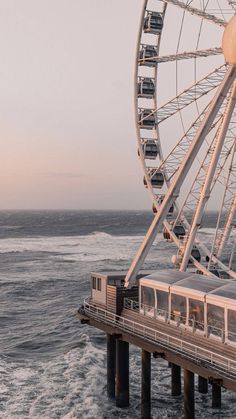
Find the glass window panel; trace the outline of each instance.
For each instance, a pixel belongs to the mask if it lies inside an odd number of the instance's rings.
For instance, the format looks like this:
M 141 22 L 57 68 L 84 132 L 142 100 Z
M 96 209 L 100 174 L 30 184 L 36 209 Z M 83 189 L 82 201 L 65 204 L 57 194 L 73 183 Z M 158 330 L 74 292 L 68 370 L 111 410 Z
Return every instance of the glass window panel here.
M 96 277 L 92 277 L 92 288 L 95 289 L 96 289 Z
M 207 314 L 208 332 L 217 336 L 223 337 L 222 336 L 222 330 L 224 330 L 224 308 L 211 304 L 207 304 Z
M 178 321 L 182 322 L 180 323 L 185 323 L 186 321 L 186 297 L 178 295 L 172 294 L 171 295 L 171 319 Z
M 154 289 L 148 287 L 142 286 L 141 287 L 141 303 L 152 307 L 155 307 L 155 300 Z
M 169 308 L 168 305 L 168 293 L 164 291 L 158 290 L 156 290 L 157 306 L 157 310 L 159 315 L 165 315 L 166 311 L 167 313 Z M 159 311 L 160 309 L 160 313 Z
M 141 287 L 141 297 L 142 309 L 144 310 L 144 314 L 148 314 L 149 315 L 154 316 L 155 304 L 155 298 L 154 289 L 148 287 L 142 286 Z
M 198 300 L 193 299 L 189 299 L 189 325 L 192 326 L 193 324 L 192 320 L 194 320 L 194 324 L 196 328 L 200 330 L 204 330 L 204 303 Z
M 97 290 L 100 291 L 101 291 L 101 278 L 97 278 Z
M 234 310 L 230 310 L 229 308 L 228 313 L 228 338 L 233 341 L 236 341 L 236 311 Z

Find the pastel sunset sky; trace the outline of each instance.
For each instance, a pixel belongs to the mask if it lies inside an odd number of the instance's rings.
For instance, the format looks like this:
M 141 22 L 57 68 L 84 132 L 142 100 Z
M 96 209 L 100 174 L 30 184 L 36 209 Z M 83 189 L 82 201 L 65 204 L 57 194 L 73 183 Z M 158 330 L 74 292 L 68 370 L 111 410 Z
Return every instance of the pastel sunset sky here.
M 143 0 L 0 0 L 0 49 L 1 53 L 0 104 L 1 165 L 0 172 L 1 209 L 142 209 L 152 207 L 142 182 L 143 175 L 137 156 L 133 101 L 133 78 L 137 36 Z M 172 138 L 172 133 L 167 133 L 165 138 Z M 173 78 L 170 72 L 167 85 Z
M 137 160 L 133 111 L 133 74 L 136 40 L 142 1 L 132 0 L 91 0 L 87 1 L 67 0 L 1 0 L 0 5 L 0 48 L 1 52 L 0 103 L 1 161 L 0 174 L 1 208 L 73 208 L 77 209 L 92 208 L 144 208 L 149 201 L 142 185 L 142 173 Z

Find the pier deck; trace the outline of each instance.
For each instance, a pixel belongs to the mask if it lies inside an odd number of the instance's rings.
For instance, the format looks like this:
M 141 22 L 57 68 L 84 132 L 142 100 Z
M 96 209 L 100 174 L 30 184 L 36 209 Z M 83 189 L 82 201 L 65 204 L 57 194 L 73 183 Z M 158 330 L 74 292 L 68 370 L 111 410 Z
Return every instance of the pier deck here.
M 176 364 L 183 368 L 199 375 L 211 381 L 218 380 L 223 387 L 236 391 L 236 347 L 231 347 L 223 342 L 219 339 L 209 339 L 197 332 L 193 334 L 181 325 L 177 327 L 167 322 L 152 318 L 135 310 L 124 308 L 122 310 L 120 316 L 107 310 L 87 299 L 85 301 L 83 309 L 80 309 L 79 316 L 81 320 L 111 335 L 116 335 L 118 339 L 128 342 L 165 359 L 172 363 Z

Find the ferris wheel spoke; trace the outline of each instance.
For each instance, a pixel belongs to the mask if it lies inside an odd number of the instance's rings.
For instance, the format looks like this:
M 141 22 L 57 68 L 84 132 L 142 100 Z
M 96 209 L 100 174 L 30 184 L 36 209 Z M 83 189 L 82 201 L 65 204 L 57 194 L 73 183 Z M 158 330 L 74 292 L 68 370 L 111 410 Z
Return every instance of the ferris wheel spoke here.
M 185 51 L 181 53 L 174 54 L 161 56 L 155 56 L 139 60 L 139 64 L 143 64 L 146 62 L 150 61 L 154 61 L 157 63 L 156 64 L 173 61 L 174 61 L 197 58 L 207 57 L 215 55 L 219 55 L 222 54 L 222 48 L 218 47 L 214 47 L 214 48 L 205 49 L 193 51 Z
M 208 105 L 198 117 L 180 140 L 168 155 L 161 163 L 158 170 L 164 170 L 167 176 L 167 180 L 169 183 L 176 173 L 191 144 L 192 141 L 203 120 L 208 108 Z M 220 111 L 208 132 L 213 130 L 217 125 L 222 117 L 222 113 Z
M 188 151 L 180 166 L 178 171 L 170 186 L 148 231 L 130 267 L 125 279 L 125 288 L 134 282 L 137 274 L 145 259 L 149 251 L 156 236 L 159 227 L 165 218 L 170 207 L 178 196 L 181 187 L 204 140 L 209 131 L 210 128 L 235 78 L 236 74 L 235 68 L 231 66 L 226 73 L 224 78 L 213 99 L 210 104 L 208 111 L 203 121 L 196 134 Z M 189 261 L 189 254 L 188 259 Z
M 229 5 L 235 10 L 236 10 L 236 0 L 227 0 Z
M 217 87 L 218 87 L 222 80 L 225 74 L 226 68 L 227 66 L 223 65 L 218 68 L 196 83 L 192 85 L 187 89 L 182 92 L 176 96 L 159 108 L 151 110 L 146 109 L 144 116 L 140 117 L 139 124 L 142 124 L 143 121 L 147 120 L 155 114 L 156 116 L 156 125 L 158 125 L 178 112 L 188 106 L 192 103 L 196 101 L 203 96 L 207 94 Z
M 214 137 L 207 150 L 204 158 L 197 173 L 193 182 L 176 218 L 175 225 L 183 215 L 185 211 L 194 212 L 197 200 L 202 189 L 202 185 L 205 179 L 205 175 L 212 155 L 214 151 L 215 143 L 215 139 Z M 236 132 L 234 137 L 230 129 L 230 134 L 226 133 L 224 144 L 217 163 L 215 172 L 212 183 L 210 187 L 210 192 L 211 194 L 216 184 L 219 183 L 226 184 L 224 169 L 229 159 L 232 154 L 232 150 L 236 147 L 234 146 Z M 218 122 L 222 119 L 223 114 L 222 114 Z
M 222 232 L 218 245 L 218 249 L 217 256 L 219 258 L 221 257 L 224 249 L 227 243 L 231 232 L 235 225 L 236 205 L 236 195 L 234 195 L 227 215 L 225 224 L 224 229 Z
M 177 96 L 176 96 L 159 108 L 150 112 L 150 115 L 156 113 L 156 121 L 157 125 L 164 121 L 175 114 L 180 110 L 183 109 L 198 99 L 210 92 L 214 89 L 219 86 L 225 74 L 226 68 L 225 64 L 223 65 L 202 79 L 197 82 L 196 84 L 192 85 L 187 89 L 182 92 Z
M 184 214 L 186 212 L 193 212 L 198 201 L 200 192 L 201 192 L 203 183 L 205 179 L 204 176 L 204 172 L 206 171 L 207 163 L 207 156 L 203 162 L 201 167 L 199 170 L 195 180 L 191 186 L 190 191 L 180 209 L 172 226 L 172 230 L 179 223 L 183 224 L 186 230 L 186 231 L 190 231 L 191 227 Z M 215 244 L 218 243 L 217 236 L 220 232 L 218 224 L 216 227 L 215 238 L 214 238 L 211 251 L 208 250 L 200 240 L 196 236 L 195 243 L 200 251 L 200 255 L 205 255 L 209 259 L 208 267 L 204 268 L 203 265 L 201 270 L 193 260 L 193 262 L 197 269 L 204 273 L 208 270 L 211 272 L 210 262 L 212 261 L 214 268 L 217 264 L 223 271 L 227 272 L 229 268 L 219 261 L 219 255 L 215 256 L 217 252 Z M 222 211 L 228 211 L 228 207 L 227 202 L 230 200 L 223 200 L 224 205 L 223 205 L 218 217 L 218 221 L 222 215 Z M 226 163 L 229 158 L 229 154 L 224 155 L 224 163 L 218 163 L 219 166 L 223 166 L 218 170 L 222 170 L 222 168 Z M 218 176 L 216 172 L 210 192 L 211 194 L 218 178 Z M 212 151 L 212 143 L 207 152 L 208 156 Z M 231 272 L 232 277 L 236 278 L 236 275 Z M 184 247 L 182 244 L 182 252 L 184 251 Z M 230 184 L 232 187 L 232 179 Z M 236 183 L 234 181 L 234 188 Z M 231 188 L 229 186 L 228 190 Z
M 208 249 L 205 245 L 205 244 L 196 240 L 196 244 L 200 246 L 198 247 L 203 250 L 206 255 L 210 258 L 211 256 L 211 259 L 215 266 L 217 266 L 233 278 L 236 279 L 236 274 L 232 269 L 231 271 L 231 267 L 227 266 L 216 257 L 213 255 L 211 255 Z M 195 265 L 199 270 L 200 271 L 207 274 L 208 275 L 212 273 L 207 268 L 203 266 L 205 265 L 199 264 L 198 265 L 194 262 Z
M 225 188 L 225 192 L 223 196 L 221 209 L 219 212 L 216 229 L 211 251 L 210 252 L 196 236 L 195 243 L 200 251 L 200 255 L 204 255 L 208 258 L 209 262 L 206 268 L 202 265 L 201 269 L 197 265 L 195 260 L 192 261 L 198 270 L 206 274 L 207 270 L 211 272 L 217 265 L 224 272 L 230 273 L 233 278 L 236 278 L 236 274 L 231 271 L 230 263 L 227 267 L 219 260 L 220 254 L 216 254 L 221 242 L 222 249 L 223 251 L 227 243 L 230 234 L 235 224 L 236 220 L 232 219 L 235 215 L 233 202 L 235 204 L 234 199 L 236 192 L 236 171 L 235 154 L 236 146 L 235 144 L 236 132 L 234 132 L 236 112 L 230 121 L 229 128 L 224 143 L 221 154 L 217 163 L 217 166 L 212 184 L 210 190 L 210 194 L 212 194 L 214 188 L 217 183 L 221 183 Z M 193 213 L 201 191 L 205 178 L 205 174 L 207 170 L 209 159 L 213 152 L 214 146 L 214 138 L 207 151 L 204 159 L 187 196 L 178 213 L 172 226 L 172 229 L 181 222 L 184 226 L 186 231 L 190 231 L 190 225 L 184 215 L 185 212 Z M 225 216 L 225 226 L 223 230 L 219 228 L 219 222 L 223 220 Z M 230 159 L 230 163 L 226 174 L 225 167 Z M 182 246 L 182 251 L 184 251 L 184 246 Z
M 210 253 L 209 249 L 197 238 L 196 237 L 195 243 L 197 247 L 201 252 L 201 253 L 209 258 L 209 260 L 211 259 L 214 264 L 214 266 L 217 266 L 233 278 L 236 279 L 236 274 L 233 270 L 232 272 L 230 265 L 229 267 L 227 266 L 223 263 L 216 257 Z M 175 243 L 177 247 L 177 248 L 181 250 L 182 244 L 182 239 L 178 238 L 174 233 L 173 229 L 173 225 L 171 225 L 165 220 L 163 224 L 165 228 L 168 232 L 171 238 Z M 190 255 L 189 259 L 199 272 L 201 272 L 206 275 L 215 276 L 208 268 L 209 267 L 199 262 L 191 255 Z M 183 225 L 187 228 L 191 228 L 188 222 L 184 217 L 182 220 Z
M 216 16 L 208 13 L 203 10 L 201 10 L 197 8 L 191 7 L 190 5 L 183 2 L 179 0 L 162 0 L 166 3 L 172 4 L 182 9 L 183 9 L 193 15 L 195 15 L 212 22 L 220 26 L 226 26 L 226 21 L 222 19 L 217 18 Z
M 214 244 L 212 247 L 212 253 L 216 254 L 218 258 L 220 258 L 227 243 L 232 230 L 235 226 L 236 204 L 236 160 L 235 162 L 236 154 L 236 145 L 234 144 L 231 160 L 231 162 L 228 173 L 228 176 L 225 183 L 225 188 L 221 208 L 221 212 L 219 215 L 217 223 L 217 227 L 215 235 Z M 220 217 L 225 216 L 224 222 L 224 226 L 220 229 Z
M 224 141 L 233 111 L 235 106 L 236 96 L 236 82 L 234 82 L 234 85 L 226 111 L 218 134 L 215 140 L 214 149 L 208 169 L 206 172 L 205 179 L 202 189 L 198 198 L 198 200 L 190 231 L 187 238 L 183 251 L 183 256 L 180 268 L 181 271 L 185 271 L 187 267 L 189 258 L 197 232 L 201 223 L 202 218 L 205 205 L 210 195 L 210 189 L 216 168 L 217 163 Z

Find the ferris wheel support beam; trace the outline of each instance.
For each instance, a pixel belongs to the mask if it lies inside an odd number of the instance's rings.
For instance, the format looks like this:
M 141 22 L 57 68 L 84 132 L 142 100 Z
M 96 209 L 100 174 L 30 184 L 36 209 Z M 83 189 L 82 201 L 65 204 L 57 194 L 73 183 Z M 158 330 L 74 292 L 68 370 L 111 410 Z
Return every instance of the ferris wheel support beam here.
M 211 255 L 209 259 L 209 267 L 212 261 L 212 257 L 215 253 L 216 257 L 221 257 L 221 252 L 218 251 L 222 245 L 222 239 L 226 245 L 231 231 L 227 234 L 226 229 L 227 231 L 227 226 L 229 218 L 231 217 L 232 211 L 234 211 L 233 206 L 236 205 L 235 199 L 236 197 L 235 189 L 236 185 L 235 170 L 234 166 L 235 154 L 236 150 L 235 137 L 234 139 L 234 144 L 230 152 L 231 156 L 231 160 L 227 178 L 225 184 L 225 188 L 223 196 L 220 210 L 217 222 L 215 235 L 211 251 Z M 225 211 L 227 215 L 225 220 L 224 227 L 220 230 L 220 220 L 223 215 L 223 211 Z M 233 224 L 233 218 L 231 222 L 231 227 L 233 227 L 232 222 Z M 227 195 L 231 195 L 231 198 L 228 198 Z M 228 235 L 227 239 L 224 237 Z
M 223 250 L 229 238 L 229 236 L 233 226 L 233 221 L 235 216 L 236 210 L 236 194 L 233 199 L 233 200 L 228 217 L 226 222 L 225 227 L 223 234 L 218 251 L 217 256 L 219 258 L 221 257 Z
M 236 1 L 234 0 L 228 0 L 229 5 L 231 5 L 233 9 L 236 9 Z
M 210 129 L 212 123 L 225 98 L 232 83 L 235 78 L 236 69 L 232 66 L 230 66 L 222 82 L 211 103 L 203 121 L 197 132 L 187 153 L 180 166 L 172 183 L 169 188 L 163 201 L 159 208 L 159 210 L 154 218 L 142 243 L 130 267 L 126 276 L 124 286 L 127 287 L 132 286 L 136 280 L 136 276 L 140 269 L 154 241 L 160 225 L 166 216 L 170 207 L 177 197 L 178 197 L 180 188 L 206 136 Z
M 218 160 L 222 149 L 227 131 L 236 102 L 236 82 L 234 82 L 233 88 L 228 105 L 226 109 L 224 117 L 220 129 L 219 134 L 216 139 L 214 150 L 208 169 L 203 187 L 200 193 L 199 201 L 198 202 L 190 231 L 188 235 L 188 239 L 185 247 L 182 261 L 180 267 L 180 271 L 185 271 L 187 267 L 189 259 L 198 229 L 201 224 L 201 222 L 205 206 L 210 196 L 210 190 L 213 179 L 217 165 Z
M 226 22 L 223 20 L 218 18 L 214 15 L 212 15 L 196 8 L 192 7 L 185 3 L 179 0 L 163 0 L 164 2 L 172 4 L 189 12 L 190 14 L 195 15 L 210 21 L 221 26 L 225 27 L 227 22 Z
M 185 51 L 181 53 L 172 54 L 168 55 L 152 57 L 138 60 L 138 63 L 141 64 L 151 61 L 156 61 L 156 64 L 161 63 L 173 61 L 183 60 L 185 59 L 200 58 L 205 57 L 222 54 L 222 48 L 216 47 L 214 48 L 207 49 L 192 51 Z
M 190 86 L 190 87 L 179 94 L 159 108 L 152 111 L 149 115 L 156 114 L 156 121 L 158 125 L 172 116 L 180 110 L 185 108 L 198 99 L 210 92 L 214 89 L 218 87 L 224 78 L 226 70 L 224 64 L 202 79 L 195 84 Z

